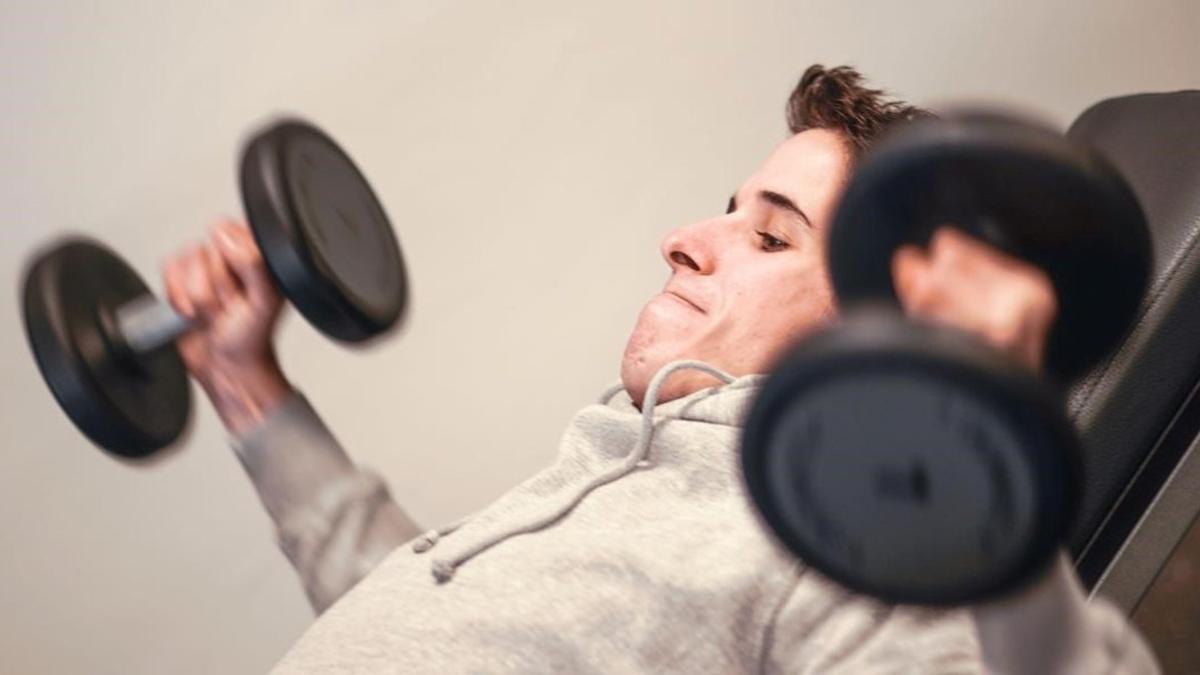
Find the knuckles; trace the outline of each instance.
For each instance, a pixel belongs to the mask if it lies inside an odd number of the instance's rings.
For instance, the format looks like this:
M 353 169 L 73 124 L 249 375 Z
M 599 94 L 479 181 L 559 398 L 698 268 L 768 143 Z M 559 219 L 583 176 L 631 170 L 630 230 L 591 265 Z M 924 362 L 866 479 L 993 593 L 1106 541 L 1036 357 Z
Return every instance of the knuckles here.
M 1025 262 L 1007 255 L 953 228 L 943 227 L 936 231 L 925 251 L 906 247 L 898 251 L 893 262 L 893 277 L 897 295 L 906 311 L 912 315 L 950 325 L 979 335 L 1003 351 L 1027 354 L 1040 351 L 1058 310 L 1056 294 L 1049 278 L 1043 271 Z

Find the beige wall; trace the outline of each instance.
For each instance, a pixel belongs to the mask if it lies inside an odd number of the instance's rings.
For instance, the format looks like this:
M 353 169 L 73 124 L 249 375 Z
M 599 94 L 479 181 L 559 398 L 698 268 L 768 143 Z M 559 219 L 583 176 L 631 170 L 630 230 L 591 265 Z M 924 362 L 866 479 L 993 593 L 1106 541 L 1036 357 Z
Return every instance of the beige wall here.
M 385 472 L 399 500 L 423 523 L 438 524 L 483 504 L 548 461 L 567 417 L 616 378 L 619 352 L 641 302 L 666 279 L 655 244 L 669 228 L 715 212 L 782 133 L 781 104 L 799 72 L 811 62 L 856 64 L 879 84 L 924 104 L 968 97 L 1012 101 L 1064 123 L 1099 98 L 1129 92 L 1200 86 L 1200 3 L 1190 0 L 723 2 L 201 2 L 6 2 L 0 6 L 0 79 L 4 121 L 0 137 L 0 195 L 4 216 L 0 264 L 10 289 L 0 296 L 1 421 L 5 441 L 0 469 L 0 671 L 16 673 L 252 673 L 273 663 L 311 619 L 290 569 L 275 548 L 268 523 L 206 404 L 197 406 L 194 433 L 167 461 L 141 468 L 115 462 L 87 445 L 56 408 L 29 358 L 15 302 L 23 259 L 32 248 L 62 230 L 86 231 L 110 242 L 158 286 L 160 256 L 199 236 L 209 218 L 240 210 L 231 169 L 242 130 L 272 112 L 297 111 L 326 126 L 358 159 L 388 206 L 410 261 L 415 300 L 408 326 L 396 337 L 360 354 L 338 350 L 293 316 L 285 323 L 280 346 L 287 369 L 358 459 Z

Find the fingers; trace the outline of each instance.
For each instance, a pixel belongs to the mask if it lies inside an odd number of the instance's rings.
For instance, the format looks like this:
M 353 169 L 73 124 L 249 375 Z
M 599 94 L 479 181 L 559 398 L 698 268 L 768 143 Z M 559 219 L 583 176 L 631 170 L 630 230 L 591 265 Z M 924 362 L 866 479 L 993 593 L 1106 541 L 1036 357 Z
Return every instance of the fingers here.
M 187 318 L 195 318 L 195 309 L 188 293 L 185 281 L 187 274 L 187 253 L 185 252 L 168 258 L 162 267 L 162 272 L 168 301 L 178 313 Z
M 175 310 L 187 318 L 206 323 L 220 312 L 226 303 L 236 298 L 238 292 L 232 275 L 218 253 L 203 245 L 193 245 L 168 260 L 163 266 L 164 283 L 168 300 Z
M 911 311 L 919 305 L 926 294 L 924 290 L 931 275 L 932 262 L 923 250 L 914 245 L 904 245 L 897 249 L 892 259 L 892 270 L 893 284 L 897 297 L 905 308 Z
M 214 248 L 221 256 L 225 264 L 242 287 L 251 305 L 261 309 L 276 303 L 277 293 L 259 249 L 248 227 L 243 223 L 225 219 L 214 228 L 212 238 Z
M 244 223 L 226 219 L 213 226 L 206 244 L 192 246 L 165 262 L 162 269 L 168 299 L 178 312 L 189 318 L 205 321 L 236 301 L 244 301 L 258 313 L 267 316 L 278 310 L 281 299 L 250 230 Z
M 899 247 L 892 259 L 893 283 L 902 305 L 910 311 L 928 309 L 946 296 L 961 294 L 977 281 L 977 276 L 984 265 L 1001 264 L 1000 254 L 967 234 L 953 227 L 943 226 L 934 232 L 926 249 L 911 244 Z
M 1044 271 L 1022 260 L 1011 257 L 981 241 L 953 228 L 943 227 L 936 231 L 925 250 L 909 244 L 898 248 L 892 259 L 892 274 L 897 296 L 907 313 L 921 319 L 951 326 L 979 336 L 1037 370 L 1040 366 L 1046 336 L 1057 312 L 1057 305 L 1053 284 Z
M 220 311 L 222 299 L 218 297 L 210 269 L 212 266 L 209 262 L 210 251 L 202 246 L 197 246 L 191 250 L 185 260 L 184 287 L 195 310 L 197 319 L 207 322 Z
M 899 247 L 892 259 L 893 282 L 897 297 L 905 311 L 911 315 L 930 321 L 952 325 L 970 331 L 979 332 L 997 301 L 995 289 L 987 283 L 986 273 L 980 270 L 990 263 L 987 254 L 992 252 L 951 227 L 943 227 L 936 231 L 925 249 L 912 244 Z
M 224 305 L 238 297 L 238 285 L 230 268 L 225 258 L 218 249 L 215 243 L 203 249 L 203 257 L 209 279 L 218 305 Z

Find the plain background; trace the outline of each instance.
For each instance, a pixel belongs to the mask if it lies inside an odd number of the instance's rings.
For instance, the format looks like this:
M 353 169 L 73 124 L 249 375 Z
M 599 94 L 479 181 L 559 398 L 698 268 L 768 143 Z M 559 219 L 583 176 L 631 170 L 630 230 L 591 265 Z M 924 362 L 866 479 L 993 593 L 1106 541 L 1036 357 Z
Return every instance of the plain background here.
M 196 406 L 193 433 L 169 457 L 145 467 L 117 462 L 90 447 L 59 412 L 28 354 L 16 300 L 28 253 L 63 231 L 89 232 L 121 251 L 158 289 L 162 257 L 201 236 L 215 215 L 240 213 L 233 168 L 242 136 L 273 113 L 295 111 L 326 127 L 354 155 L 383 198 L 406 250 L 414 292 L 405 329 L 363 351 L 339 349 L 291 314 L 279 339 L 284 366 L 357 459 L 385 473 L 398 500 L 424 525 L 440 524 L 486 503 L 548 461 L 568 417 L 616 379 L 619 355 L 639 307 L 667 278 L 656 243 L 671 228 L 719 212 L 733 189 L 784 135 L 782 104 L 801 71 L 812 62 L 855 64 L 878 85 L 921 104 L 980 99 L 1012 103 L 1064 125 L 1091 103 L 1118 94 L 1200 86 L 1200 3 L 1195 0 L 657 2 L 145 2 L 73 3 L 30 0 L 0 4 L 0 196 L 4 216 L 0 266 L 9 290 L 0 297 L 1 418 L 5 440 L 0 475 L 0 671 L 8 673 L 254 673 L 275 662 L 313 618 L 291 570 L 274 545 L 272 530 L 206 401 Z

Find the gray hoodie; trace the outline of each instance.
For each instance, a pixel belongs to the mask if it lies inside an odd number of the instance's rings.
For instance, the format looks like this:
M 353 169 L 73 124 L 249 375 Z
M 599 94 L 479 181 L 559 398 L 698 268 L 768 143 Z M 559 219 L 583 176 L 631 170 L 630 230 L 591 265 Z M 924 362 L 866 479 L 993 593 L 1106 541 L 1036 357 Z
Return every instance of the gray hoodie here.
M 882 604 L 833 585 L 782 549 L 759 522 L 741 482 L 736 451 L 740 424 L 762 376 L 727 378 L 701 363 L 681 362 L 663 368 L 652 382 L 641 412 L 619 386 L 574 416 L 562 437 L 555 462 L 481 511 L 458 523 L 420 535 L 374 474 L 356 469 L 305 400 L 298 394 L 235 445 L 318 612 L 330 606 L 277 666 L 277 673 L 417 672 L 422 673 L 834 673 L 972 673 L 988 671 L 986 663 L 1024 671 L 1033 664 L 1048 672 L 1154 672 L 1155 663 L 1139 637 L 1111 606 L 1085 603 L 1068 565 L 1055 567 L 1056 612 L 1039 611 L 1058 625 L 1073 616 L 1074 639 L 1049 641 L 1063 653 L 1030 653 L 1010 627 L 1030 625 L 1029 608 L 944 611 Z M 657 389 L 675 371 L 696 367 L 722 377 L 727 384 L 657 406 Z

